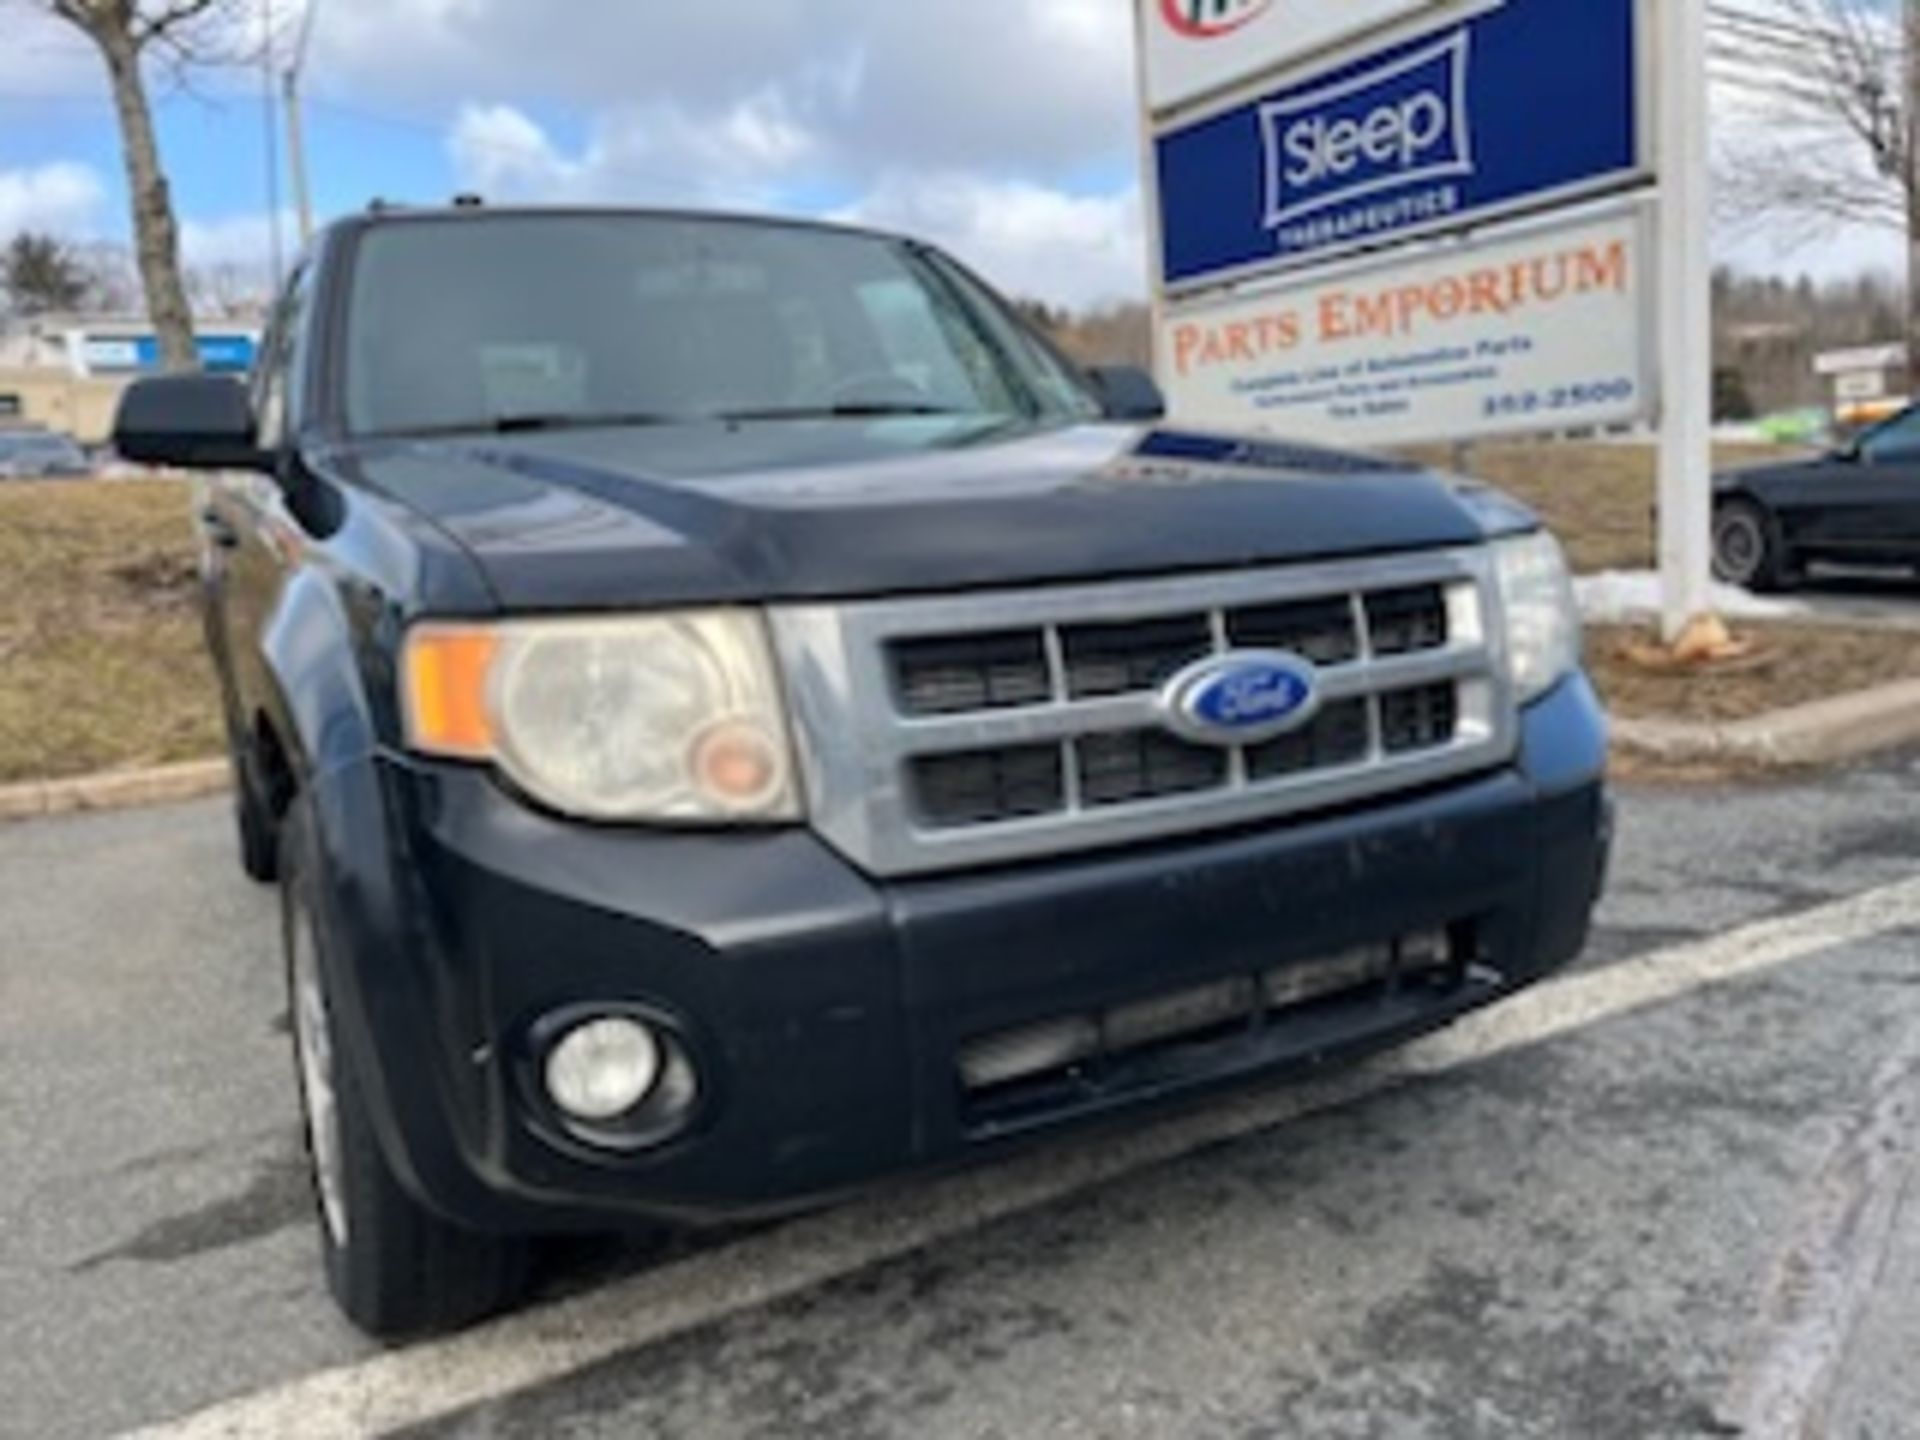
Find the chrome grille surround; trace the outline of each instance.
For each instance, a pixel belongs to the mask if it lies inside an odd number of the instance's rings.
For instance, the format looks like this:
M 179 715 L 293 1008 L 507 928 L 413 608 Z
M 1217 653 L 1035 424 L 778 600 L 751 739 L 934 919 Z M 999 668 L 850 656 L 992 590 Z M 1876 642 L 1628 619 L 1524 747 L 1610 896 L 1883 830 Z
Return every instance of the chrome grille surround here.
M 881 876 L 906 876 L 1061 855 L 1297 815 L 1367 801 L 1497 767 L 1513 758 L 1519 723 L 1507 675 L 1503 619 L 1490 554 L 1477 548 L 1174 577 L 773 608 L 769 618 L 788 689 L 813 827 L 862 870 Z M 1356 762 L 1252 778 L 1245 749 L 1228 748 L 1223 785 L 1121 804 L 1088 805 L 1079 793 L 1078 739 L 1165 728 L 1160 695 L 1150 691 L 1076 700 L 1069 697 L 1061 631 L 1090 623 L 1141 622 L 1202 611 L 1212 618 L 1214 653 L 1228 650 L 1226 615 L 1247 607 L 1334 597 L 1351 604 L 1361 641 L 1358 659 L 1318 668 L 1322 701 L 1364 700 L 1370 732 L 1366 755 Z M 1053 694 L 1045 703 L 914 717 L 902 713 L 890 652 L 894 644 L 1037 629 L 1044 635 Z M 933 828 L 918 818 L 908 777 L 912 761 L 927 757 L 1042 744 L 1061 747 L 1062 808 L 1020 818 Z M 1441 648 L 1378 657 L 1372 647 L 1368 597 L 1434 585 L 1445 593 L 1449 637 Z M 1402 755 L 1391 752 L 1382 734 L 1380 696 L 1440 683 L 1455 685 L 1457 719 L 1451 743 Z

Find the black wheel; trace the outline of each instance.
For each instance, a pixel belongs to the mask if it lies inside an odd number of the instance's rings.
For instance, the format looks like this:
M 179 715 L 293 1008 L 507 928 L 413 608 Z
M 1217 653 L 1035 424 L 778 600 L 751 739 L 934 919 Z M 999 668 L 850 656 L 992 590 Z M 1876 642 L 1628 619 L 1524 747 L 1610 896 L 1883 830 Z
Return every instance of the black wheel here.
M 1717 579 L 1761 594 L 1788 588 L 1795 577 L 1777 526 L 1770 514 L 1755 502 L 1735 498 L 1718 504 L 1713 517 L 1713 568 Z
M 423 1207 L 398 1182 L 380 1149 L 349 1049 L 337 1043 L 329 977 L 333 970 L 324 908 L 320 906 L 311 814 L 297 800 L 284 829 L 281 855 L 284 934 L 295 1058 L 326 1276 L 335 1300 L 351 1322 L 374 1337 L 393 1338 L 452 1329 L 483 1318 L 513 1302 L 525 1290 L 531 1249 L 524 1241 L 475 1233 L 449 1223 Z
M 235 814 L 241 867 L 250 879 L 263 884 L 270 883 L 278 878 L 278 825 L 250 772 L 251 768 L 236 754 L 233 761 Z

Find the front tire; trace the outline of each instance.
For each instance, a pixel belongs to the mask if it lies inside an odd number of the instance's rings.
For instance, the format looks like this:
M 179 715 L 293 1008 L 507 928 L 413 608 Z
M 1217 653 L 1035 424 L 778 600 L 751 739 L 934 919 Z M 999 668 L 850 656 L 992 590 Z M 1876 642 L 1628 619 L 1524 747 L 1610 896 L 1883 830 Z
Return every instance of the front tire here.
M 283 923 L 295 1062 L 326 1276 L 336 1303 L 352 1323 L 372 1336 L 388 1339 L 459 1328 L 506 1307 L 523 1293 L 529 1270 L 529 1247 L 522 1241 L 479 1234 L 449 1223 L 422 1206 L 400 1183 L 385 1160 L 350 1050 L 339 1043 L 331 983 L 332 963 L 310 811 L 296 800 L 281 840 Z
M 1790 588 L 1795 576 L 1778 526 L 1770 513 L 1750 499 L 1731 499 L 1716 506 L 1713 518 L 1713 569 L 1717 580 L 1758 593 L 1771 593 Z
M 260 884 L 270 884 L 279 878 L 278 827 L 270 805 L 263 795 L 243 741 L 230 737 L 229 750 L 240 864 L 247 877 Z

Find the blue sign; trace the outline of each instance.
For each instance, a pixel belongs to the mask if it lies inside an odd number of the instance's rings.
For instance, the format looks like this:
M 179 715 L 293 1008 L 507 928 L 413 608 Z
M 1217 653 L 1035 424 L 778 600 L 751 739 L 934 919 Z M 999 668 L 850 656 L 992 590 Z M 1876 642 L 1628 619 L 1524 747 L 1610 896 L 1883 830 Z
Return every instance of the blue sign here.
M 1498 9 L 1327 71 L 1207 121 L 1170 132 L 1157 142 L 1165 278 L 1170 286 L 1190 285 L 1470 223 L 1551 195 L 1597 190 L 1635 175 L 1640 163 L 1635 34 L 1637 0 L 1506 0 Z
M 1202 663 L 1180 674 L 1168 686 L 1165 703 L 1174 727 L 1190 739 L 1224 745 L 1251 744 L 1276 737 L 1307 723 L 1319 706 L 1317 672 L 1305 661 L 1280 652 L 1235 652 Z
M 88 336 L 83 345 L 83 357 L 88 369 L 96 374 L 157 372 L 161 368 L 160 351 L 157 337 L 150 333 L 130 335 Z M 244 374 L 252 368 L 258 346 L 255 336 L 243 332 L 225 333 L 212 332 L 197 335 L 197 344 L 201 365 L 207 372 L 219 374 Z

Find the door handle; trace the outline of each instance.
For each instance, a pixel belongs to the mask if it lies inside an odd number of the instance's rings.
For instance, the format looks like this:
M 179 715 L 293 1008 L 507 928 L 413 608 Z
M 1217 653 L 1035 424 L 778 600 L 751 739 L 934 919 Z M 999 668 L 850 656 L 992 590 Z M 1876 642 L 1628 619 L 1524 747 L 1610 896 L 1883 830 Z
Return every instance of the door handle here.
M 230 550 L 238 548 L 241 539 L 235 527 L 216 510 L 209 508 L 203 510 L 200 517 L 208 539 L 217 547 Z

